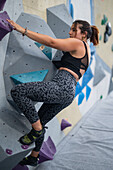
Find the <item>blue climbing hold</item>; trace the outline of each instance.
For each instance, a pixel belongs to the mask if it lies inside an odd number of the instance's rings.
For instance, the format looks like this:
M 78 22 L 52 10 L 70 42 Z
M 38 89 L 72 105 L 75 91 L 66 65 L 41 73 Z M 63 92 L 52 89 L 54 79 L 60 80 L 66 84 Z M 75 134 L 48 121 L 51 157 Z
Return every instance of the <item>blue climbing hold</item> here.
M 69 0 L 69 12 L 73 20 L 74 16 L 74 12 L 73 3 L 72 5 L 71 0 Z
M 80 86 L 79 82 L 77 82 L 75 94 L 75 98 L 82 90 L 82 87 Z
M 42 71 L 38 71 L 25 73 L 15 75 L 11 75 L 10 77 L 16 85 L 19 84 L 31 82 L 34 82 L 41 81 L 39 82 L 43 81 L 43 80 L 48 72 L 48 70 L 40 70 Z
M 83 92 L 82 91 L 79 95 L 78 100 L 78 104 L 79 106 L 82 102 L 85 96 Z
M 51 60 L 52 60 L 52 48 L 50 47 L 45 46 L 37 42 L 35 42 L 36 46 L 38 46 L 38 49 L 39 47 L 41 51 Z
M 87 84 L 86 89 L 86 101 L 87 101 L 89 97 L 91 92 L 91 89 Z
M 90 43 L 90 46 L 91 56 L 95 54 L 96 50 L 95 45 L 94 47 L 93 43 Z
M 84 88 L 93 77 L 93 75 L 90 67 L 88 67 L 87 71 L 84 73 L 82 81 L 82 90 Z

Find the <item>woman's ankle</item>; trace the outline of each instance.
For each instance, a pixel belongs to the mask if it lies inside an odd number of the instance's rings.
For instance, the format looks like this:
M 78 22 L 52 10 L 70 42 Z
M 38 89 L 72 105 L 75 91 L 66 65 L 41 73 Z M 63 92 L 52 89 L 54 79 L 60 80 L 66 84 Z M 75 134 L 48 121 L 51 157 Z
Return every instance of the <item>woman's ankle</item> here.
M 40 152 L 32 151 L 31 154 L 32 157 L 38 157 L 39 153 Z
M 38 120 L 38 121 L 32 124 L 33 129 L 35 129 L 37 131 L 41 131 L 42 130 L 42 126 L 40 120 Z

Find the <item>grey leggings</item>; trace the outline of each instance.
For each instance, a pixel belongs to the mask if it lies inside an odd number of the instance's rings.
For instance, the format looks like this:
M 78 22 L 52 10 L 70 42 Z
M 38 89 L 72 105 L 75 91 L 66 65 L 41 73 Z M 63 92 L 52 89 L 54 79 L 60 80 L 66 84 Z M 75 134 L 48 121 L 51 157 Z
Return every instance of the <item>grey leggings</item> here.
M 35 123 L 39 118 L 43 126 L 47 123 L 57 114 L 63 109 L 72 103 L 73 100 L 75 95 L 76 81 L 76 79 L 68 72 L 64 70 L 58 70 L 58 72 L 52 80 L 53 81 L 43 82 L 39 82 L 25 83 L 17 85 L 11 90 L 11 94 L 14 101 L 17 105 L 18 107 L 24 114 L 31 124 Z M 38 112 L 36 111 L 33 100 L 34 101 L 40 102 L 44 102 Z

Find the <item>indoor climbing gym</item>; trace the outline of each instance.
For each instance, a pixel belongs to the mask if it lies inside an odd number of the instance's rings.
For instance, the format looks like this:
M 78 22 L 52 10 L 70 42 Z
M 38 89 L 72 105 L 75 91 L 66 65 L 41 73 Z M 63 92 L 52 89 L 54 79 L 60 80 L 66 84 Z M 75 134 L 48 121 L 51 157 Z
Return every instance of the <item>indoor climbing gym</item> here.
M 112 16 L 113 4 L 113 0 L 0 0 L 0 170 L 113 170 L 113 20 Z

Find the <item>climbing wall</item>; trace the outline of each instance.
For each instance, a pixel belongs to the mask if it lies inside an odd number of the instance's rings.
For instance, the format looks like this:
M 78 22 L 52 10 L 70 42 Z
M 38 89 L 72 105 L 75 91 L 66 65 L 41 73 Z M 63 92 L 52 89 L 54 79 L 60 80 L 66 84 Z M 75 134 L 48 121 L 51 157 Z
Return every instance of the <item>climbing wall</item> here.
M 95 23 L 98 27 L 100 31 L 100 43 L 97 49 L 97 52 L 100 57 L 101 55 L 102 60 L 113 70 L 113 23 L 112 14 L 113 4 L 112 0 L 104 1 L 106 0 L 97 0 L 95 1 L 94 2 L 94 9 Z M 113 90 L 113 73 L 112 71 L 110 83 L 110 87 L 109 92 Z M 109 28 L 108 30 L 108 26 L 109 24 Z
M 44 19 L 45 21 L 47 20 L 46 9 L 47 8 L 61 4 L 64 4 L 68 6 L 68 0 L 56 0 L 58 1 L 54 0 L 45 0 L 47 1 L 43 0 L 39 1 L 41 0 L 23 0 L 23 2 L 24 12 L 37 15 Z
M 44 46 L 25 37 L 23 38 L 21 34 L 14 31 L 10 28 L 5 36 L 1 38 L 0 45 L 1 56 L 0 59 L 0 74 L 1 78 L 0 93 L 0 125 L 1 129 L 0 138 L 1 143 L 0 150 L 0 169 L 7 170 L 12 170 L 23 157 L 29 153 L 34 146 L 34 145 L 28 148 L 20 145 L 18 141 L 19 137 L 28 132 L 31 128 L 30 124 L 23 114 L 18 109 L 12 99 L 10 95 L 10 91 L 12 87 L 18 84 L 26 82 L 41 81 L 47 81 L 52 79 L 57 70 L 55 66 L 52 61 L 60 60 L 62 53 L 60 51 Z M 72 104 L 68 107 L 59 113 L 53 120 L 48 123 L 48 129 L 45 138 L 44 149 L 42 148 L 41 152 L 43 157 L 44 155 L 49 156 L 49 159 L 53 160 L 52 154 L 56 152 L 56 147 L 60 141 L 64 138 L 89 109 L 99 100 L 104 98 L 108 95 L 111 74 L 111 70 L 103 61 L 92 44 L 90 44 L 91 52 L 91 56 L 90 65 L 87 71 L 77 84 L 75 98 Z M 72 0 L 64 3 L 68 5 L 66 6 L 61 1 L 57 4 L 53 0 L 50 5 L 48 0 L 45 4 L 49 4 L 48 6 L 44 7 L 43 5 L 45 1 L 37 4 L 37 1 L 13 0 L 2 1 L 2 6 L 0 6 L 1 25 L 2 31 L 10 27 L 4 19 L 4 23 L 3 24 L 2 12 L 7 11 L 8 17 L 12 19 L 25 28 L 26 27 L 31 30 L 37 32 L 51 36 L 55 38 L 67 38 L 69 30 L 73 20 L 78 19 L 83 19 L 91 21 L 91 10 L 92 8 L 90 2 L 85 3 L 81 0 L 80 2 Z M 40 107 L 42 103 L 34 103 L 36 107 L 37 112 Z M 53 149 L 46 152 L 48 147 L 50 142 Z M 42 15 L 43 9 L 40 13 L 41 6 L 48 13 L 44 12 L 44 16 Z M 87 13 L 85 10 L 83 5 L 83 8 L 80 8 L 83 3 L 87 9 Z M 29 170 L 35 169 L 28 166 Z M 46 23 L 45 14 L 47 17 L 47 21 Z M 5 27 L 2 26 L 5 22 Z M 79 14 L 79 8 L 81 11 Z
M 106 30 L 106 26 L 110 21 L 111 25 L 111 28 L 113 28 L 113 20 L 112 16 L 113 2 L 112 0 L 104 1 L 106 0 L 94 0 L 94 9 L 95 23 L 98 27 L 100 31 L 100 43 L 97 49 L 97 52 L 98 54 L 110 68 L 112 68 L 113 62 L 113 53 L 112 49 L 113 43 L 113 34 L 110 35 L 112 36 L 108 36 L 108 39 L 105 43 L 104 40 L 104 34 Z
M 18 84 L 26 82 L 41 81 L 46 81 L 51 80 L 56 72 L 56 68 L 52 62 L 53 59 L 61 58 L 62 53 L 54 49 L 49 48 L 31 40 L 26 37 L 23 38 L 21 34 L 11 30 L 12 31 L 9 35 L 10 29 L 7 35 L 1 38 L 1 45 L 0 47 L 2 52 L 1 65 L 2 63 L 1 75 L 2 79 L 1 94 L 1 99 L 2 99 L 0 111 L 1 111 L 0 117 L 1 131 L 2 132 L 1 137 L 1 152 L 3 153 L 0 160 L 1 161 L 0 165 L 0 169 L 11 169 L 16 166 L 16 165 L 34 146 L 27 148 L 20 145 L 18 141 L 19 137 L 28 132 L 31 128 L 29 123 L 27 120 L 16 106 L 12 99 L 10 95 L 10 91 L 12 87 Z M 25 27 L 27 26 L 30 30 L 41 33 L 46 34 L 55 38 L 55 35 L 47 23 L 43 19 L 38 16 L 29 14 L 24 12 L 23 9 L 22 3 L 20 0 L 18 3 L 15 1 L 7 1 L 1 14 L 5 11 L 7 11 L 7 16 L 15 21 L 22 26 Z M 49 129 L 46 134 L 45 141 L 51 133 L 51 136 L 56 146 L 65 135 L 64 132 L 61 133 L 60 125 L 58 119 L 54 118 L 48 125 Z M 1 20 L 3 24 L 6 23 L 3 31 L 9 26 L 4 18 L 4 23 L 3 23 L 3 19 L 1 15 Z M 66 5 L 65 7 L 63 4 L 63 8 L 59 8 L 64 10 L 66 15 L 70 18 L 69 14 L 67 15 Z M 36 103 L 36 109 L 38 110 L 42 103 Z M 14 9 L 8 10 L 11 5 Z M 67 28 L 69 29 L 70 25 L 68 24 Z M 54 131 L 51 129 L 54 125 Z M 15 7 L 16 5 L 17 11 L 15 11 Z M 62 24 L 66 24 L 63 21 Z M 65 31 L 65 28 L 62 29 Z M 2 45 L 5 44 L 5 46 Z M 56 131 L 56 133 L 53 132 Z

